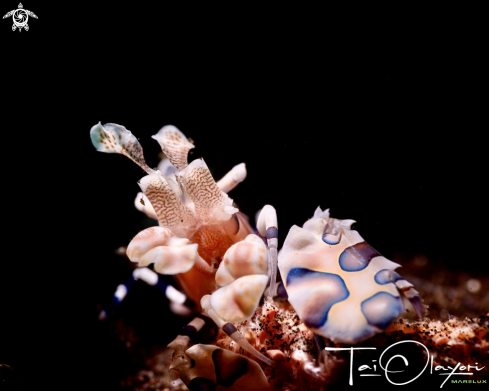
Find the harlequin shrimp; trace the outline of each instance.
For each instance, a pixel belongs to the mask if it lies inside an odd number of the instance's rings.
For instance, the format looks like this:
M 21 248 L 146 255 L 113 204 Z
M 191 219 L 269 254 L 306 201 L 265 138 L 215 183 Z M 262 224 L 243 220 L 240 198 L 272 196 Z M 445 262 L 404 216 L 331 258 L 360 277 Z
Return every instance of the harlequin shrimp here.
M 174 126 L 164 126 L 153 138 L 158 141 L 167 158 L 155 171 L 147 166 L 141 146 L 131 132 L 122 126 L 110 123 L 103 126 L 99 123 L 90 132 L 93 145 L 100 151 L 124 154 L 148 173 L 139 182 L 142 192 L 136 199 L 137 208 L 158 221 L 159 225 L 145 229 L 134 237 L 127 247 L 127 257 L 138 265 L 130 282 L 119 286 L 114 297 L 116 303 L 122 300 L 131 284 L 138 279 L 159 287 L 173 303 L 181 306 L 187 304 L 209 317 L 232 341 L 220 345 L 237 352 L 243 351 L 272 368 L 300 363 L 306 373 L 321 379 L 321 366 L 306 354 L 304 344 L 297 341 L 298 334 L 305 340 L 321 342 L 323 337 L 335 342 L 356 343 L 384 330 L 404 309 L 400 290 L 411 303 L 420 316 L 422 307 L 418 294 L 411 284 L 394 271 L 399 265 L 384 258 L 365 242 L 356 231 L 349 229 L 354 220 L 338 220 L 329 217 L 329 210 L 318 209 L 302 228 L 292 226 L 282 248 L 277 254 L 278 241 L 277 214 L 272 206 L 266 204 L 258 215 L 255 234 L 247 219 L 234 205 L 227 193 L 247 177 L 244 162 L 238 165 L 216 183 L 204 161 L 199 158 L 187 164 L 187 155 L 193 144 Z M 169 346 L 175 350 L 172 367 L 178 369 L 183 381 L 204 387 L 208 383 L 239 389 L 239 384 L 252 380 L 258 389 L 267 389 L 268 384 L 262 368 L 249 358 L 211 345 L 194 344 L 191 340 L 203 326 L 202 318 L 196 317 Z M 173 275 L 183 292 L 161 282 L 156 273 Z M 274 333 L 294 347 L 287 350 L 281 345 L 263 341 Z M 277 281 L 277 266 L 280 270 L 282 282 Z M 267 322 L 274 325 L 272 329 L 262 325 Z

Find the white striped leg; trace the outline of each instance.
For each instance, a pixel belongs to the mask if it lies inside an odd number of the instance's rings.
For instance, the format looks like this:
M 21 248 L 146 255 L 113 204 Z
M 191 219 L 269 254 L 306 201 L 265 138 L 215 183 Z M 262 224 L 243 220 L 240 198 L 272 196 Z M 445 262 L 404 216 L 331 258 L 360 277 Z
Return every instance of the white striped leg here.
M 172 286 L 165 283 L 157 273 L 147 268 L 136 268 L 131 277 L 125 283 L 118 286 L 108 309 L 102 310 L 99 315 L 99 320 L 104 320 L 109 315 L 113 313 L 115 309 L 123 300 L 133 285 L 137 280 L 141 280 L 149 285 L 154 286 L 160 290 L 173 305 L 181 307 L 182 306 L 189 308 L 189 309 L 194 308 L 195 304 L 184 295 Z
M 184 352 L 188 347 L 190 341 L 197 343 L 199 338 L 199 334 L 207 322 L 202 318 L 207 316 L 203 314 L 196 317 L 190 322 L 186 325 L 177 337 L 169 344 L 167 346 L 174 349 Z
M 390 279 L 405 296 L 409 300 L 419 318 L 422 317 L 423 307 L 420 299 L 419 294 L 414 288 L 412 284 L 406 280 L 396 272 L 391 271 L 390 275 Z
M 233 324 L 228 322 L 224 324 L 221 328 L 226 334 L 242 348 L 249 353 L 253 355 L 267 364 L 274 367 L 274 362 L 270 359 L 266 357 L 259 352 L 251 345 L 248 342 L 245 338 L 236 328 Z
M 266 237 L 269 251 L 269 267 L 270 287 L 268 297 L 272 300 L 273 292 L 276 292 L 277 267 L 278 259 L 277 253 L 278 241 L 278 226 L 276 210 L 271 205 L 265 205 L 258 216 L 256 225 L 258 233 L 263 237 Z
M 242 348 L 246 351 L 267 364 L 273 367 L 274 362 L 256 350 L 253 346 L 249 344 L 245 337 L 240 333 L 232 323 L 227 322 L 220 318 L 214 310 L 210 306 L 210 295 L 207 295 L 202 299 L 201 304 L 203 308 L 220 329 L 221 329 L 234 341 Z
M 195 317 L 194 319 L 185 326 L 181 333 L 181 335 L 185 335 L 187 336 L 193 341 L 197 342 L 197 337 L 199 333 L 205 325 L 205 320 L 200 317 Z

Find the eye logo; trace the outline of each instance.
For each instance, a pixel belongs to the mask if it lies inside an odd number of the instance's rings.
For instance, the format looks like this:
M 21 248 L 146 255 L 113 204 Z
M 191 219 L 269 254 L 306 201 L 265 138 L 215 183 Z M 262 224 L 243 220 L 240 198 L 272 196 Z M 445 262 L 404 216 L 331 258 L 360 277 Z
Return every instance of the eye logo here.
M 32 12 L 23 8 L 23 4 L 19 3 L 18 8 L 9 12 L 3 16 L 3 20 L 11 15 L 13 20 L 12 31 L 14 31 L 18 28 L 20 33 L 23 27 L 27 31 L 30 29 L 27 23 L 29 16 L 33 17 L 37 19 L 39 17 Z

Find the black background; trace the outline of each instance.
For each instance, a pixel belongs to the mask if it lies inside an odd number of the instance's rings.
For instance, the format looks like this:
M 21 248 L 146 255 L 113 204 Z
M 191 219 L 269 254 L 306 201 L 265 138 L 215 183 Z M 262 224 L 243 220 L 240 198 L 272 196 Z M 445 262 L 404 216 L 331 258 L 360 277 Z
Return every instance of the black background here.
M 356 219 L 355 229 L 384 256 L 425 254 L 457 270 L 487 272 L 486 205 L 487 62 L 482 27 L 464 16 L 417 13 L 408 18 L 393 10 L 369 10 L 369 17 L 360 9 L 343 12 L 278 6 L 271 10 L 186 5 L 156 8 L 149 3 L 92 5 L 42 4 L 31 2 L 22 4 L 40 18 L 29 18 L 30 31 L 11 32 L 11 19 L 1 20 L 3 216 L 1 269 L 2 309 L 0 328 L 0 361 L 10 365 L 24 388 L 29 382 L 62 389 L 109 389 L 117 385 L 115 354 L 104 340 L 104 331 L 96 321 L 97 308 L 131 270 L 114 258 L 113 250 L 128 243 L 144 224 L 133 203 L 143 171 L 124 157 L 96 152 L 90 142 L 89 129 L 99 121 L 120 123 L 139 137 L 149 166 L 157 166 L 159 146 L 151 137 L 165 124 L 174 124 L 196 143 L 191 159 L 203 157 L 217 180 L 239 162 L 246 162 L 249 177 L 230 194 L 242 211 L 251 216 L 266 203 L 277 208 L 281 244 L 291 224 L 303 225 L 317 206 L 331 209 L 332 217 Z M 6 2 L 1 13 L 17 8 Z

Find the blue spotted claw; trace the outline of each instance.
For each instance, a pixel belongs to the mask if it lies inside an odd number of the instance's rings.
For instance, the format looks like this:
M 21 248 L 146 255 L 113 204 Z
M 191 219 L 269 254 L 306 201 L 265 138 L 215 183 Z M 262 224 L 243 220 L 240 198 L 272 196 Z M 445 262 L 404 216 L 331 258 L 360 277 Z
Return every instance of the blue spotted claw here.
M 278 256 L 278 265 L 288 295 L 288 299 L 301 319 L 313 332 L 336 342 L 351 344 L 364 340 L 382 331 L 405 310 L 400 291 L 408 298 L 419 317 L 422 312 L 422 305 L 417 291 L 410 284 L 394 271 L 400 265 L 389 260 L 382 256 L 374 249 L 355 231 L 350 229 L 353 220 L 340 220 L 329 217 L 329 210 L 322 211 L 319 207 L 302 228 L 293 225 Z

